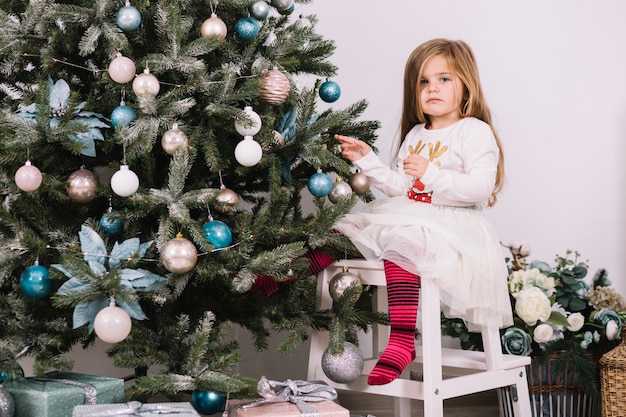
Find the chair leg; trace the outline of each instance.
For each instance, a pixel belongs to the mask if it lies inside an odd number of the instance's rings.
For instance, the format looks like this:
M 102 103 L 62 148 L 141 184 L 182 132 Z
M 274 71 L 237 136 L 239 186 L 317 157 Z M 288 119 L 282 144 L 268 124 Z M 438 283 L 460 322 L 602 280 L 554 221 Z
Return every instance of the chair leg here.
M 411 417 L 411 399 L 405 398 L 394 397 L 394 417 Z
M 517 400 L 513 402 L 514 413 L 515 417 L 521 417 L 532 416 L 531 412 L 529 392 L 528 387 L 527 378 L 525 370 L 520 371 L 519 379 L 515 387 L 517 391 Z

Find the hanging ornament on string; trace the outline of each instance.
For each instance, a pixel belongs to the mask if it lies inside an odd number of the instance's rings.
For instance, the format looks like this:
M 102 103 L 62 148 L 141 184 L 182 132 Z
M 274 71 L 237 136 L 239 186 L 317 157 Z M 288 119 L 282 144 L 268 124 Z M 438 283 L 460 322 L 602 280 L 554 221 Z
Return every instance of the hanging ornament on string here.
M 279 14 L 287 16 L 287 15 L 291 15 L 295 10 L 295 2 L 292 2 L 290 7 L 287 8 L 282 10 L 278 10 Z
M 25 192 L 31 192 L 37 190 L 40 186 L 43 179 L 41 171 L 36 167 L 32 165 L 31 161 L 28 158 L 24 165 L 22 166 L 16 171 L 14 179 L 16 184 L 19 189 Z
M 107 211 L 102 216 L 99 221 L 100 228 L 108 235 L 114 237 L 119 236 L 123 230 L 124 226 L 124 219 L 118 216 L 118 213 L 113 210 L 111 203 L 111 198 L 109 198 L 109 207 Z
M 246 41 L 250 41 L 254 39 L 258 35 L 260 28 L 258 21 L 252 17 L 245 17 L 239 19 L 235 24 L 234 30 L 236 35 L 242 40 Z
M 131 81 L 135 78 L 136 72 L 136 68 L 134 62 L 130 58 L 123 56 L 119 51 L 109 65 L 108 69 L 109 77 L 114 81 L 120 84 L 125 84 Z
M 356 302 L 361 295 L 363 287 L 361 280 L 358 276 L 350 272 L 348 267 L 344 266 L 342 271 L 334 275 L 329 282 L 329 292 L 333 301 L 338 301 L 348 287 L 356 286 L 356 291 L 354 299 L 350 301 Z
M 161 140 L 161 144 L 163 149 L 166 153 L 173 156 L 177 149 L 182 148 L 186 148 L 188 145 L 188 138 L 186 134 L 179 127 L 177 123 L 173 123 L 172 127 L 164 133 Z
M 130 333 L 132 326 L 132 322 L 128 313 L 123 309 L 117 306 L 113 297 L 111 297 L 109 305 L 98 312 L 94 320 L 94 331 L 96 334 L 103 342 L 112 344 L 120 342 L 125 339 Z
M 289 9 L 294 6 L 294 0 L 271 0 L 271 5 L 276 8 L 279 12 L 282 11 Z
M 244 136 L 244 139 L 237 144 L 234 151 L 236 160 L 242 165 L 248 167 L 254 166 L 259 163 L 262 158 L 263 154 L 262 148 L 260 144 L 254 140 L 253 136 Z
M 82 167 L 80 169 L 74 172 L 68 177 L 66 190 L 70 199 L 78 203 L 87 203 L 93 201 L 97 196 L 96 191 L 98 182 L 97 178 L 93 172 Z
M 332 190 L 332 182 L 331 178 L 327 174 L 323 173 L 321 169 L 318 169 L 317 173 L 313 174 L 308 181 L 308 189 L 313 196 L 318 197 L 324 197 L 330 194 Z
M 261 129 L 262 123 L 260 116 L 255 112 L 251 106 L 245 106 L 243 110 L 243 116 L 239 118 L 235 121 L 234 126 L 236 130 L 240 135 L 245 136 L 253 136 L 257 134 Z
M 160 90 L 160 85 L 159 81 L 156 76 L 150 73 L 149 68 L 145 68 L 142 74 L 137 75 L 134 80 L 132 84 L 133 90 L 137 96 L 142 97 L 156 97 Z
M 49 275 L 49 271 L 46 267 L 39 265 L 39 261 L 37 259 L 33 265 L 25 269 L 21 275 L 20 284 L 21 291 L 30 298 L 39 299 L 47 297 L 52 291 L 53 282 Z
M 270 12 L 270 8 L 267 2 L 263 0 L 259 0 L 249 5 L 248 10 L 251 16 L 260 21 L 266 20 Z
M 161 252 L 161 259 L 166 269 L 170 272 L 177 274 L 183 274 L 191 271 L 196 264 L 197 260 L 197 250 L 192 242 L 183 237 L 182 233 L 178 233 L 175 238 L 170 240 L 163 245 Z
M 225 23 L 218 17 L 216 13 L 212 13 L 210 17 L 204 21 L 201 27 L 201 37 L 217 36 L 220 40 L 224 40 L 227 35 L 227 27 Z
M 131 6 L 129 0 L 127 0 L 124 7 L 120 8 L 117 13 L 116 18 L 116 23 L 119 28 L 125 31 L 133 31 L 139 28 L 141 24 L 142 19 L 140 13 L 135 7 Z
M 239 202 L 239 198 L 237 194 L 232 190 L 226 187 L 223 182 L 222 178 L 222 174 L 221 170 L 218 172 L 220 180 L 220 190 L 216 197 L 216 201 L 215 208 L 221 213 L 233 213 L 237 208 Z
M 123 197 L 127 197 L 135 193 L 139 186 L 139 180 L 137 175 L 130 169 L 128 165 L 122 164 L 117 172 L 115 172 L 111 178 L 111 187 L 113 191 L 119 196 Z
M 196 411 L 204 415 L 212 415 L 224 410 L 226 402 L 226 397 L 214 391 L 193 390 L 191 398 L 191 404 Z
M 327 79 L 326 81 L 322 83 L 319 89 L 319 95 L 321 99 L 325 102 L 330 103 L 337 101 L 339 98 L 341 93 L 341 89 L 338 83 Z
M 122 99 L 119 106 L 115 107 L 111 113 L 110 119 L 112 125 L 116 128 L 128 127 L 132 122 L 136 120 L 137 115 L 134 109 L 126 105 L 123 99 Z
M 289 95 L 290 91 L 290 86 L 289 79 L 279 69 L 273 69 L 264 73 L 259 80 L 260 87 L 259 98 L 265 102 L 274 105 L 281 105 Z
M 352 193 L 352 189 L 350 185 L 344 181 L 342 177 L 337 177 L 335 182 L 332 186 L 331 192 L 329 193 L 328 197 L 331 202 L 335 204 L 342 198 L 349 197 Z
M 201 227 L 205 240 L 215 249 L 222 249 L 232 245 L 232 233 L 228 225 L 221 221 L 212 219 L 214 218 L 209 214 L 208 221 Z
M 298 29 L 301 29 L 309 27 L 312 25 L 309 19 L 308 19 L 302 15 L 301 14 L 294 24 L 294 27 Z
M 359 195 L 363 195 L 367 193 L 370 189 L 370 184 L 369 180 L 366 175 L 359 171 L 357 171 L 351 175 L 348 182 L 354 192 Z
M 345 342 L 343 352 L 338 354 L 332 354 L 329 347 L 324 352 L 321 360 L 322 370 L 327 377 L 334 382 L 339 383 L 349 383 L 355 381 L 361 374 L 364 368 L 364 361 L 363 354 L 357 346 L 349 342 Z

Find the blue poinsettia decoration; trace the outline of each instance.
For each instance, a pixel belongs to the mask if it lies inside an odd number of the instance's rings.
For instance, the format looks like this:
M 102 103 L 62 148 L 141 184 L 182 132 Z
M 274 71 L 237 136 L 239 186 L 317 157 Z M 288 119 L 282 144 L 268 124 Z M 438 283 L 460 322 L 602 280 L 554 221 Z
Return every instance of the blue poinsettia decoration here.
M 68 138 L 82 146 L 81 154 L 87 156 L 96 157 L 95 139 L 103 141 L 104 137 L 100 129 L 110 127 L 106 122 L 108 119 L 101 114 L 84 110 L 87 103 L 84 101 L 74 107 L 72 121 L 78 122 L 86 125 L 87 131 L 74 134 Z M 61 119 L 66 115 L 69 110 L 70 105 L 71 91 L 67 81 L 60 79 L 56 83 L 49 77 L 50 88 L 49 93 L 50 121 L 50 126 L 54 128 L 60 125 Z M 27 119 L 35 123 L 37 107 L 36 102 L 27 106 L 20 106 L 18 113 Z
M 123 268 L 125 262 L 129 259 L 141 259 L 154 241 L 140 243 L 139 238 L 132 238 L 120 243 L 116 242 L 108 256 L 104 242 L 97 232 L 88 226 L 83 225 L 79 234 L 84 261 L 88 263 L 91 271 L 95 277 L 102 277 L 109 273 L 116 273 L 120 279 L 120 284 L 125 292 L 146 292 L 158 290 L 166 284 L 167 278 L 143 269 Z M 100 310 L 108 306 L 110 302 L 110 296 L 104 295 L 76 306 L 73 315 L 73 329 L 78 328 L 89 323 L 89 332 L 93 331 L 95 317 Z M 76 291 L 84 291 L 93 288 L 92 284 L 77 276 L 62 265 L 55 264 L 51 266 L 66 275 L 69 279 L 57 291 L 61 295 Z M 137 301 L 125 302 L 116 299 L 116 305 L 125 310 L 133 319 L 142 320 L 147 318 Z
M 290 144 L 296 141 L 296 135 L 297 109 L 293 107 L 293 109 L 284 114 L 281 119 L 278 126 L 278 131 L 283 137 L 285 141 L 285 144 Z M 282 174 L 286 181 L 290 182 L 292 181 L 291 166 L 292 161 L 288 158 L 284 158 L 282 168 Z M 308 122 L 310 126 L 319 118 L 319 114 L 315 113 Z M 311 138 L 312 141 L 320 140 L 321 136 L 318 134 Z M 309 162 L 307 158 L 301 154 L 298 156 L 304 160 L 304 161 Z

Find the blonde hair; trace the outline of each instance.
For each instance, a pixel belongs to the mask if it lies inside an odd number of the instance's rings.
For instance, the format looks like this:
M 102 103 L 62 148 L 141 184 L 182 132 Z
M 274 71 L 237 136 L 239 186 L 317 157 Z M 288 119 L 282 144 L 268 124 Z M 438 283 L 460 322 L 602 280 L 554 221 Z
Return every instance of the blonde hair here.
M 410 55 L 405 65 L 404 82 L 404 92 L 401 122 L 401 142 L 415 125 L 429 122 L 428 115 L 424 114 L 419 103 L 419 86 L 424 66 L 429 59 L 435 56 L 441 56 L 445 58 L 450 69 L 461 80 L 464 90 L 460 111 L 461 117 L 474 117 L 488 124 L 493 132 L 499 149 L 499 158 L 494 189 L 488 203 L 490 207 L 495 204 L 497 195 L 502 189 L 504 181 L 504 159 L 501 142 L 491 120 L 491 114 L 483 94 L 476 62 L 474 55 L 470 47 L 465 42 L 438 38 L 426 42 L 418 46 Z

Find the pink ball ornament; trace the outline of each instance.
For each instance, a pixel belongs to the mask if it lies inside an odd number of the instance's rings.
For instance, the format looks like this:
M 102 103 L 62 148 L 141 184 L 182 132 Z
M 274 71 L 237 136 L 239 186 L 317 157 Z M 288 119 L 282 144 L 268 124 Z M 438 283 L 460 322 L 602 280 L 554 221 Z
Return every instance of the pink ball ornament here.
M 16 171 L 15 178 L 15 182 L 19 189 L 26 192 L 30 192 L 34 191 L 38 189 L 42 182 L 42 175 L 40 171 L 37 167 L 33 166 L 30 161 L 26 161 L 26 163 Z
M 259 80 L 260 87 L 259 98 L 265 102 L 274 105 L 282 104 L 289 95 L 290 91 L 290 85 L 289 80 L 279 69 L 272 69 L 262 75 Z
M 201 27 L 201 37 L 217 36 L 219 39 L 224 40 L 227 34 L 227 27 L 225 23 L 214 13 L 212 13 L 211 17 L 204 21 Z
M 114 192 L 118 195 L 122 197 L 127 197 L 135 193 L 139 186 L 139 180 L 137 176 L 134 172 L 129 169 L 128 165 L 121 165 L 119 170 L 111 177 L 111 187 Z
M 132 84 L 132 88 L 136 95 L 141 97 L 143 96 L 152 97 L 156 97 L 160 90 L 160 84 L 158 79 L 146 68 L 143 73 L 136 76 Z
M 136 68 L 134 62 L 130 58 L 122 56 L 121 54 L 118 54 L 116 58 L 113 59 L 109 65 L 108 70 L 110 78 L 114 81 L 120 84 L 125 84 L 131 81 L 135 78 L 136 72 Z
M 238 143 L 235 149 L 235 157 L 238 162 L 242 165 L 248 167 L 256 165 L 261 159 L 263 154 L 262 148 L 260 144 L 254 140 L 252 136 L 245 136 L 243 140 Z
M 104 342 L 114 344 L 122 341 L 129 335 L 132 327 L 132 322 L 130 317 L 126 311 L 121 308 L 116 306 L 114 302 L 111 302 L 111 304 L 99 311 L 94 320 L 94 330 L 97 336 Z

